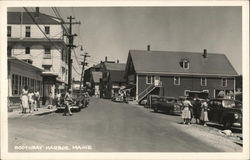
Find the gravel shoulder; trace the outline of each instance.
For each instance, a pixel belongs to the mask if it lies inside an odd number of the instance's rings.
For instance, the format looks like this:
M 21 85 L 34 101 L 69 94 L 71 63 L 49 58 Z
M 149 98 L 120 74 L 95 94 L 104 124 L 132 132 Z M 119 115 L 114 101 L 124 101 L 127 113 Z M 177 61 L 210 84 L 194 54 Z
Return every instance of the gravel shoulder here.
M 242 141 L 240 137 L 242 137 L 242 134 L 240 133 L 233 133 L 230 135 L 226 135 L 222 133 L 220 129 L 215 128 L 210 126 L 204 127 L 205 126 L 195 124 L 187 125 L 182 124 L 178 123 L 173 123 L 172 125 L 178 128 L 182 131 L 210 145 L 214 147 L 222 150 L 226 152 L 242 152 L 242 145 L 241 147 Z

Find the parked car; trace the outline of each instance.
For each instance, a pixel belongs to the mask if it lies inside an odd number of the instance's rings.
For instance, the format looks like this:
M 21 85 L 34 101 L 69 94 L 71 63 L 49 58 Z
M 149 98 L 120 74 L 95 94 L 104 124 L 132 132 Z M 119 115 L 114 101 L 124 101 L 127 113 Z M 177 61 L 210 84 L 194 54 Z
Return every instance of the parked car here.
M 179 103 L 177 98 L 171 97 L 159 97 L 156 101 L 152 103 L 152 110 L 153 108 L 154 112 L 158 112 L 159 110 L 164 112 L 168 114 L 176 114 L 180 115 L 181 113 L 181 107 L 180 103 Z
M 211 99 L 208 104 L 209 111 L 208 112 L 208 117 L 211 122 L 214 122 L 219 124 L 223 124 L 224 128 L 226 128 L 237 127 L 242 128 L 242 103 L 239 101 L 228 99 Z
M 70 101 L 69 106 L 70 104 L 70 109 L 73 110 L 77 111 L 81 111 L 81 106 L 79 105 L 79 101 L 73 100 L 74 101 Z M 66 106 L 66 104 L 62 102 L 56 104 L 57 110 L 64 110 Z
M 117 102 L 124 102 L 123 96 L 120 94 L 116 94 L 112 97 L 112 101 Z

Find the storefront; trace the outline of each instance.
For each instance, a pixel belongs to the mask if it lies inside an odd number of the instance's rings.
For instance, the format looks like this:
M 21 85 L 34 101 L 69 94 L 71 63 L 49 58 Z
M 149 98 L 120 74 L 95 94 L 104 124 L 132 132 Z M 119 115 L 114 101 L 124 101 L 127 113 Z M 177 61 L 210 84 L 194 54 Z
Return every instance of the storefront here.
M 9 106 L 19 106 L 20 104 L 20 96 L 22 92 L 22 89 L 26 86 L 30 89 L 41 92 L 40 93 L 40 95 L 43 95 L 42 79 L 41 75 L 42 71 L 43 70 L 23 61 L 13 57 L 8 57 L 8 96 Z

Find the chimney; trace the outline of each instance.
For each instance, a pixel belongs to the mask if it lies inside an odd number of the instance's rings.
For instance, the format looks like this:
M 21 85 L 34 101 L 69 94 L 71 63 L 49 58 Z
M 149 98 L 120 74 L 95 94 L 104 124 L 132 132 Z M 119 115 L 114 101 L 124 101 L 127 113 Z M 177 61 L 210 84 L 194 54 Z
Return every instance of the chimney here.
M 109 61 L 108 60 L 107 56 L 105 56 L 105 62 Z
M 147 51 L 150 51 L 150 45 L 147 45 Z
M 35 15 L 37 17 L 39 17 L 39 7 L 36 7 L 35 10 L 36 10 Z
M 203 51 L 203 57 L 206 58 L 208 57 L 207 52 L 207 50 L 205 48 Z
M 119 59 L 117 59 L 117 63 L 119 63 Z

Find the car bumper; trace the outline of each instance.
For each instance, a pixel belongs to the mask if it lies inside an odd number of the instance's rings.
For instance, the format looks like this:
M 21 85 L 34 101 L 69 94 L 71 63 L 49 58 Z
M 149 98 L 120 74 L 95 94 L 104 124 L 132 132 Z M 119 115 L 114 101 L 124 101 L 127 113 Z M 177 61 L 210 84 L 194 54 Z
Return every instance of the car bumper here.
M 234 122 L 232 125 L 233 127 L 237 127 L 241 128 L 242 126 L 242 124 L 238 122 Z
M 70 109 L 79 109 L 81 107 L 77 106 L 70 106 Z M 65 109 L 65 107 L 57 107 L 58 110 L 63 109 Z

